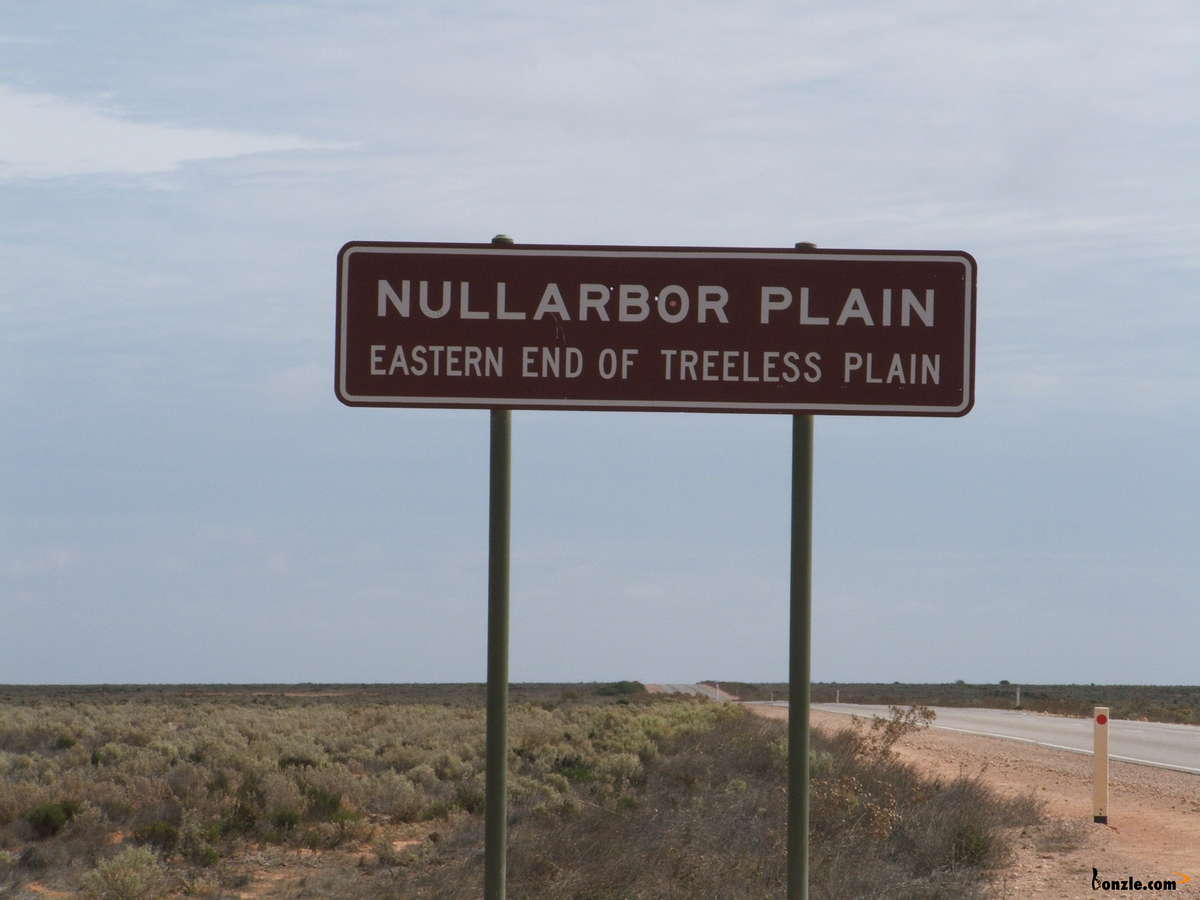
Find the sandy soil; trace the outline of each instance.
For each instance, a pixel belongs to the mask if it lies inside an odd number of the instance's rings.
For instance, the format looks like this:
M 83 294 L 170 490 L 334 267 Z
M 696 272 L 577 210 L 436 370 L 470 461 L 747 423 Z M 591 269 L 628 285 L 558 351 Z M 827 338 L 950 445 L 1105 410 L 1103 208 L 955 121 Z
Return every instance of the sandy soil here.
M 1112 895 L 1092 888 L 1093 866 L 1102 879 L 1134 878 L 1145 882 L 1172 878 L 1180 883 L 1174 896 L 1200 895 L 1200 776 L 1113 761 L 1110 765 L 1109 826 L 1092 823 L 1090 757 L 1004 740 L 930 729 L 904 738 L 895 749 L 900 756 L 931 776 L 980 775 L 998 791 L 1012 795 L 1034 794 L 1042 800 L 1052 823 L 1047 829 L 1027 829 L 1016 837 L 1017 852 L 1009 868 L 995 877 L 996 898 L 1079 898 Z M 813 710 L 811 721 L 814 727 L 830 729 L 845 727 L 850 717 Z M 770 717 L 786 718 L 786 708 L 748 707 Z M 1054 849 L 1074 843 L 1070 849 Z

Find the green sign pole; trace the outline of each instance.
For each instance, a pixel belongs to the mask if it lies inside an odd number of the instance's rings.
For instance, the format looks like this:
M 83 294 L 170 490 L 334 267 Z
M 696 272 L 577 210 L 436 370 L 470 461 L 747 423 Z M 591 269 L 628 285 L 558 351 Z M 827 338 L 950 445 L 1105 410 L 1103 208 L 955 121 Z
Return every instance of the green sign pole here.
M 509 539 L 511 412 L 505 409 L 491 410 L 489 518 L 488 639 L 486 735 L 485 868 L 485 900 L 503 900 L 505 893 L 507 826 L 506 794 L 509 601 Z
M 485 900 L 504 900 L 506 892 L 507 811 L 507 712 L 508 690 L 510 507 L 511 453 L 511 410 L 493 409 L 490 413 L 489 538 L 486 733 L 485 826 Z M 512 239 L 499 234 L 491 243 L 498 245 L 512 245 Z
M 809 753 L 809 699 L 811 667 L 811 555 L 813 416 L 794 414 L 792 434 L 792 494 L 790 587 L 788 769 L 788 900 L 808 900 Z

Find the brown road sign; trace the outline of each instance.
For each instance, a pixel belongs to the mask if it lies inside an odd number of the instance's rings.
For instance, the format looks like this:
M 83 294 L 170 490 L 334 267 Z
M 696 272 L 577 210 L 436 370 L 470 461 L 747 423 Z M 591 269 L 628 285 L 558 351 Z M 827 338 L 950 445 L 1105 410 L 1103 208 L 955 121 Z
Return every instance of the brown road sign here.
M 351 242 L 338 253 L 336 394 L 348 406 L 380 406 L 961 416 L 973 405 L 976 262 L 962 251 L 814 250 L 654 247 L 381 243 Z

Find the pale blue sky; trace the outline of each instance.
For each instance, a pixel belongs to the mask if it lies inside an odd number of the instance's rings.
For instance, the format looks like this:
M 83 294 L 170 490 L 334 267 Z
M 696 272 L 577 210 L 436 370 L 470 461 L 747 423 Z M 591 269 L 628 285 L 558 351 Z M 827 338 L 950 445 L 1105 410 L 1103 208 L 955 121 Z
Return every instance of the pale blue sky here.
M 0 468 L 0 682 L 479 681 L 485 676 L 487 413 L 346 409 L 333 398 L 334 256 L 346 240 L 485 241 L 501 230 L 524 242 L 893 248 L 968 250 L 980 266 L 977 405 L 966 419 L 821 418 L 816 421 L 814 675 L 817 680 L 977 680 L 1196 683 L 1198 669 L 1180 636 L 1195 629 L 1200 588 L 1199 368 L 1200 126 L 1200 17 L 1192 3 L 804 3 L 461 4 L 415 11 L 390 3 L 0 3 Z M 512 679 L 785 679 L 790 422 L 782 416 L 514 413 Z

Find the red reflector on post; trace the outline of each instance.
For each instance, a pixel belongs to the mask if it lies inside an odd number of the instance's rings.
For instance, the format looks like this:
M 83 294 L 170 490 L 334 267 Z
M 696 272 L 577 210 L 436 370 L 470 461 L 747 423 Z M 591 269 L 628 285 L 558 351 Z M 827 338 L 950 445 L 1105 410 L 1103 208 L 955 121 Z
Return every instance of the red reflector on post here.
M 1096 717 L 1096 722 L 1101 725 L 1107 724 L 1108 720 L 1107 715 L 1101 714 Z

